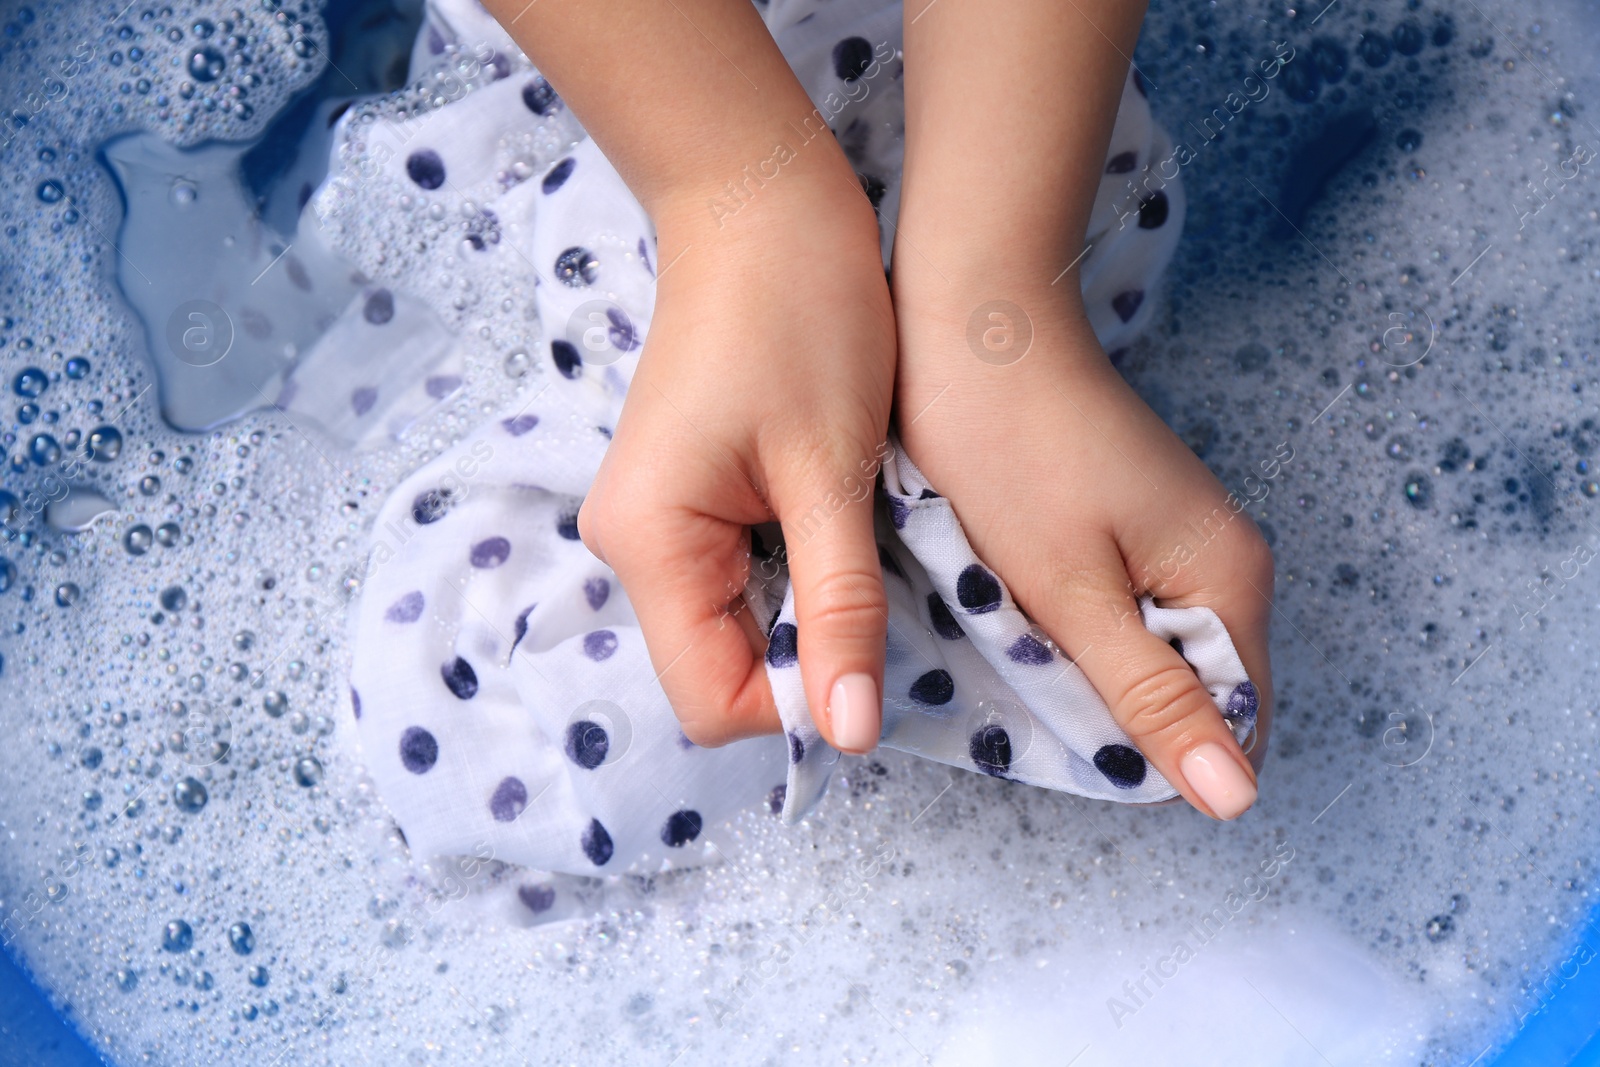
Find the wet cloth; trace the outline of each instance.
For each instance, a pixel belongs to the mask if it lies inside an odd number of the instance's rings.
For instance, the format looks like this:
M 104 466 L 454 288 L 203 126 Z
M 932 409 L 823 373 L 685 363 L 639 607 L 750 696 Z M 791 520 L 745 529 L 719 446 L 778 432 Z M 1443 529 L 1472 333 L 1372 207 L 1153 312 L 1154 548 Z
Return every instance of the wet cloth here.
M 627 592 L 579 540 L 576 513 L 600 463 L 649 328 L 657 269 L 652 228 L 640 207 L 543 78 L 505 62 L 506 74 L 436 111 L 394 122 L 408 150 L 384 163 L 422 204 L 481 211 L 485 252 L 522 257 L 538 275 L 537 310 L 544 329 L 531 399 L 498 414 L 401 484 L 376 518 L 369 571 L 356 613 L 351 698 L 365 764 L 418 855 L 492 853 L 538 870 L 593 875 L 699 861 L 703 828 L 759 804 L 792 822 L 819 803 L 839 756 L 815 730 L 801 687 L 793 600 L 774 529 L 758 530 L 746 603 L 770 638 L 765 663 L 786 733 L 706 750 L 685 739 L 655 676 Z M 890 607 L 881 745 L 980 773 L 1105 800 L 1148 804 L 1175 792 L 1136 750 L 1085 677 L 1014 604 L 1003 582 L 974 555 L 951 508 L 892 440 L 882 454 L 878 531 Z M 899 6 L 778 1 L 763 10 L 776 38 L 857 170 L 891 244 L 902 130 Z M 1142 181 L 1169 145 L 1133 76 L 1129 76 L 1080 268 L 1093 324 L 1108 350 L 1126 343 L 1150 318 L 1151 292 L 1172 252 L 1184 216 L 1180 185 Z M 1165 609 L 1142 602 L 1142 624 L 1179 647 L 1242 742 L 1254 727 L 1257 697 L 1219 620 L 1208 609 Z M 514 48 L 476 3 L 430 3 L 415 64 L 489 41 L 498 59 Z M 570 129 L 572 145 L 541 173 L 505 179 L 506 138 L 518 128 Z M 406 384 L 326 379 L 308 392 L 321 406 L 371 401 L 366 389 Z M 732 185 L 707 211 L 738 212 L 741 189 Z

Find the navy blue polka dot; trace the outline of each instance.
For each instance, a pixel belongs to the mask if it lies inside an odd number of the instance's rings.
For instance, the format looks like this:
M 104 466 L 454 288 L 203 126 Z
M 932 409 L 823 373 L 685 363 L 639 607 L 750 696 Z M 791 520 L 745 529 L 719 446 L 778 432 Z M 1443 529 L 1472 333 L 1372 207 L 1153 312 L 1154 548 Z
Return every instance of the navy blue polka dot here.
M 845 82 L 855 82 L 871 66 L 873 55 L 872 44 L 863 37 L 853 36 L 837 42 L 832 52 L 833 67 L 837 76 Z
M 992 776 L 1004 777 L 1008 771 L 1012 760 L 1012 748 L 1009 734 L 1002 726 L 991 724 L 974 731 L 969 740 L 969 755 L 979 769 Z
M 352 391 L 350 399 L 351 408 L 354 414 L 359 417 L 365 414 L 375 405 L 378 395 L 377 389 L 370 387 L 361 387 Z
M 584 583 L 584 589 L 585 597 L 592 610 L 598 611 L 607 603 L 611 590 L 610 582 L 604 577 L 587 579 Z
M 566 248 L 556 259 L 554 269 L 555 277 L 564 284 L 573 288 L 580 288 L 592 285 L 597 278 L 599 264 L 592 252 L 580 246 Z
M 363 315 L 366 321 L 375 325 L 384 325 L 393 319 L 395 309 L 393 295 L 387 288 L 379 288 L 370 293 L 366 298 L 363 309 Z
M 971 564 L 964 569 L 958 577 L 957 586 L 958 601 L 970 614 L 981 614 L 993 611 L 1000 607 L 1002 596 L 1000 583 L 995 576 L 979 564 Z
M 594 721 L 580 720 L 569 725 L 566 736 L 565 751 L 569 758 L 580 767 L 591 770 L 597 768 L 604 762 L 609 751 L 610 739 L 604 727 Z
M 789 747 L 790 764 L 798 764 L 804 758 L 805 746 L 803 739 L 794 731 L 789 731 L 787 735 Z
M 582 376 L 582 364 L 581 357 L 576 347 L 568 341 L 558 339 L 551 342 L 552 359 L 558 371 L 565 377 L 572 381 Z
M 412 591 L 399 598 L 386 612 L 385 617 L 387 621 L 398 623 L 408 623 L 415 622 L 422 614 L 425 603 L 423 594 L 419 591 Z
M 576 160 L 570 156 L 564 158 L 553 166 L 543 179 L 541 183 L 542 193 L 547 194 L 553 193 L 563 185 L 571 175 L 575 167 Z
M 526 107 L 534 113 L 543 117 L 552 116 L 563 104 L 557 93 L 544 78 L 537 76 L 523 87 L 521 95 Z
M 425 390 L 432 399 L 443 399 L 461 387 L 463 380 L 459 375 L 437 375 L 426 378 L 425 383 Z
M 1167 194 L 1158 190 L 1139 204 L 1139 230 L 1158 230 L 1167 220 L 1167 213 L 1171 206 L 1167 202 Z
M 559 536 L 566 540 L 575 541 L 581 540 L 578 524 L 578 508 L 574 507 L 569 511 L 564 511 L 557 516 L 557 531 Z
M 898 530 L 904 528 L 909 518 L 910 508 L 903 500 L 891 494 L 886 494 L 890 515 L 891 522 L 894 528 Z
M 787 789 L 786 783 L 780 783 L 770 790 L 767 799 L 768 810 L 774 815 L 780 815 L 785 804 Z
M 445 180 L 445 169 L 443 161 L 436 151 L 423 149 L 410 154 L 406 163 L 407 172 L 412 181 L 425 190 L 435 190 L 441 187 Z
M 469 558 L 472 566 L 479 569 L 491 569 L 501 566 L 508 560 L 511 550 L 510 542 L 506 538 L 497 536 L 485 539 L 472 546 Z
M 766 661 L 771 667 L 780 668 L 794 666 L 798 661 L 798 632 L 795 623 L 783 622 L 777 625 L 770 634 L 766 655 Z
M 664 823 L 661 832 L 661 839 L 668 847 L 681 847 L 697 838 L 702 830 L 702 818 L 698 812 L 691 810 L 680 810 L 671 814 Z
M 645 238 L 641 237 L 638 242 L 637 249 L 643 263 L 653 278 L 655 277 L 655 272 L 649 256 L 647 244 Z
M 525 413 L 502 420 L 501 424 L 503 429 L 513 437 L 519 437 L 529 432 L 539 424 L 539 416 L 531 413 Z
M 886 546 L 879 544 L 878 549 L 879 560 L 884 571 L 895 575 L 903 580 L 909 580 L 904 570 L 899 563 L 889 551 Z
M 607 630 L 597 630 L 586 635 L 583 640 L 583 648 L 586 656 L 596 662 L 601 662 L 609 658 L 616 652 L 619 645 L 618 639 L 614 632 Z
M 1112 156 L 1106 163 L 1105 170 L 1106 174 L 1122 174 L 1132 172 L 1137 165 L 1137 153 L 1129 151 Z
M 1184 647 L 1181 639 L 1177 637 L 1173 637 L 1168 642 L 1169 646 L 1181 657 L 1185 658 Z
M 612 346 L 621 352 L 629 352 L 641 346 L 642 342 L 630 318 L 620 307 L 609 307 L 606 313 L 609 324 L 607 335 Z
M 937 592 L 930 592 L 927 598 L 930 620 L 935 633 L 944 640 L 958 640 L 966 635 L 944 601 Z
M 446 686 L 458 699 L 465 700 L 473 698 L 478 690 L 478 679 L 472 666 L 463 658 L 459 657 L 441 667 L 441 675 Z
M 912 700 L 925 705 L 938 706 L 946 704 L 953 698 L 955 689 L 953 678 L 947 670 L 935 669 L 922 674 L 910 687 L 909 694 Z
M 1102 747 L 1094 754 L 1093 761 L 1098 770 L 1115 786 L 1122 789 L 1133 789 L 1141 785 L 1146 777 L 1147 765 L 1143 756 L 1134 748 L 1121 744 L 1110 744 Z
M 528 794 L 526 787 L 521 780 L 513 776 L 508 776 L 502 780 L 496 788 L 489 802 L 490 811 L 495 821 L 510 822 L 518 818 L 527 806 Z
M 512 646 L 513 653 L 526 634 L 528 627 L 528 619 L 536 604 L 522 611 L 514 622 L 514 638 Z
M 449 511 L 454 501 L 454 494 L 448 489 L 431 489 L 418 494 L 412 505 L 412 514 L 415 521 L 422 525 L 430 524 L 438 521 Z
M 1124 323 L 1129 322 L 1137 312 L 1142 303 L 1145 293 L 1141 290 L 1129 290 L 1118 294 L 1111 300 L 1113 308 Z
M 925 487 L 919 492 L 918 500 L 939 499 L 940 495 L 930 487 Z
M 598 820 L 591 820 L 590 824 L 581 836 L 581 846 L 586 857 L 597 866 L 604 866 L 612 857 L 614 848 L 612 840 L 608 832 Z
M 352 708 L 355 719 L 360 720 L 362 713 L 362 708 L 361 699 L 359 693 L 352 687 L 350 690 L 350 695 Z
M 519 887 L 517 892 L 520 900 L 529 910 L 535 913 L 542 913 L 548 910 L 554 905 L 556 894 L 555 890 L 552 886 L 541 884 Z
M 1229 717 L 1253 723 L 1258 713 L 1259 705 L 1259 696 L 1252 682 L 1245 681 L 1233 689 L 1229 696 L 1225 714 Z
M 438 756 L 438 742 L 432 733 L 422 727 L 410 727 L 402 734 L 399 744 L 399 752 L 402 763 L 407 770 L 415 774 L 423 774 L 430 770 L 436 763 Z
M 1053 660 L 1053 654 L 1046 645 L 1030 634 L 1022 634 L 1006 650 L 1007 657 L 1018 663 L 1028 665 L 1047 665 Z

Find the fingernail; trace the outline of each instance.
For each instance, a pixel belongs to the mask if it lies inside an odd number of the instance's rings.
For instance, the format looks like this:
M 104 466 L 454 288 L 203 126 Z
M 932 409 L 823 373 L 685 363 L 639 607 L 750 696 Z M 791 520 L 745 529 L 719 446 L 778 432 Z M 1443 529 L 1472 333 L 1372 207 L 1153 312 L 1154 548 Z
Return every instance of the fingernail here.
M 881 729 L 881 705 L 873 677 L 864 673 L 853 673 L 839 677 L 831 691 L 828 711 L 831 719 L 834 743 L 839 749 L 855 753 L 866 753 L 876 747 Z
M 1231 820 L 1238 817 L 1255 802 L 1257 795 L 1256 786 L 1228 751 L 1219 743 L 1207 742 L 1190 751 L 1181 761 L 1180 770 L 1189 785 L 1221 820 Z

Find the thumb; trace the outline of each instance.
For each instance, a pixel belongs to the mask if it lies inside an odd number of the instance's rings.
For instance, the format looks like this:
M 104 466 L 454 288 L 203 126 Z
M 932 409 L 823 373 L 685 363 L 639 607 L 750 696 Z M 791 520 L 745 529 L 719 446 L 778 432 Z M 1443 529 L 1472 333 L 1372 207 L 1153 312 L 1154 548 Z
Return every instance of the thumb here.
M 887 623 L 887 606 L 878 551 L 873 532 L 873 481 L 849 473 L 830 486 L 785 494 L 777 509 L 784 534 L 795 598 L 800 667 L 813 720 L 826 741 L 841 751 L 861 754 L 876 748 L 881 731 L 882 711 L 881 698 Z
M 1144 627 L 1136 602 L 1126 587 L 1113 584 L 1127 570 L 1114 546 L 1107 542 L 1108 558 L 1089 568 L 1080 569 L 1059 599 L 1061 619 L 1040 619 L 1049 633 L 1066 636 L 1065 648 L 1108 705 L 1113 716 L 1140 751 L 1133 754 L 1121 746 L 1108 746 L 1095 755 L 1095 764 L 1112 783 L 1135 785 L 1144 778 L 1146 759 L 1198 810 L 1220 820 L 1233 820 L 1254 804 L 1258 793 L 1254 769 L 1193 669 L 1174 648 Z

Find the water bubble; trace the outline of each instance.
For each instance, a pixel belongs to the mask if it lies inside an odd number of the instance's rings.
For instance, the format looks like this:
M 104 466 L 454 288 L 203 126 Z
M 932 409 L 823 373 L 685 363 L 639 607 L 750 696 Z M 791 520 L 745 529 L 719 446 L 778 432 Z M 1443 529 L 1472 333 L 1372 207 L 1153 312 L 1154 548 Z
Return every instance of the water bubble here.
M 193 468 L 193 461 L 191 457 L 187 456 L 179 456 L 173 461 L 173 466 L 176 471 L 181 474 L 188 474 Z
M 198 188 L 193 183 L 183 180 L 179 180 L 173 184 L 168 197 L 175 206 L 184 207 L 194 202 L 198 197 Z
M 1455 923 L 1453 917 L 1449 915 L 1438 915 L 1429 920 L 1425 928 L 1425 935 L 1430 942 L 1438 943 L 1448 937 L 1453 931 Z
M 247 975 L 248 981 L 253 985 L 259 988 L 267 985 L 269 981 L 269 971 L 265 966 L 257 965 L 250 968 Z
M 48 204 L 58 203 L 65 197 L 64 188 L 60 182 L 54 179 L 48 179 L 39 184 L 36 191 L 36 195 L 41 202 Z
M 149 526 L 142 524 L 138 524 L 129 528 L 124 535 L 123 542 L 126 551 L 131 555 L 137 556 L 145 554 L 151 547 L 153 540 L 152 532 Z
M 193 934 L 191 926 L 185 921 L 181 919 L 176 919 L 167 923 L 163 932 L 162 945 L 163 950 L 174 953 L 187 951 L 193 944 Z
M 84 809 L 91 812 L 99 810 L 102 804 L 103 800 L 102 794 L 97 790 L 88 790 L 83 793 L 82 797 L 82 801 Z
M 508 354 L 505 358 L 503 366 L 507 376 L 513 378 L 520 378 L 526 375 L 531 365 L 530 357 L 524 349 L 517 349 Z
M 74 606 L 81 596 L 81 589 L 75 584 L 70 582 L 59 585 L 54 594 L 56 603 L 61 607 L 65 608 Z
M 288 696 L 281 691 L 274 690 L 267 693 L 263 699 L 263 708 L 268 715 L 274 718 L 282 717 L 288 707 Z
M 85 769 L 93 770 L 99 767 L 103 759 L 103 753 L 101 749 L 92 745 L 80 753 L 80 763 Z
M 30 441 L 28 449 L 29 456 L 36 465 L 43 466 L 49 466 L 59 462 L 62 452 L 59 442 L 52 436 L 48 434 L 37 434 Z
M 161 592 L 158 599 L 163 609 L 170 612 L 179 612 L 187 605 L 187 594 L 181 586 L 171 586 Z
M 214 47 L 207 45 L 196 50 L 190 57 L 187 65 L 190 76 L 199 82 L 209 82 L 217 80 L 223 73 L 226 67 L 226 61 L 222 53 Z
M 27 398 L 37 398 L 45 392 L 49 383 L 48 378 L 42 370 L 34 367 L 28 367 L 19 372 L 14 380 L 14 390 L 17 395 Z
M 159 478 L 153 475 L 147 475 L 140 480 L 138 488 L 142 496 L 152 496 L 159 492 L 161 485 Z
M 138 977 L 136 972 L 130 969 L 124 968 L 114 972 L 113 979 L 118 988 L 124 992 L 131 992 L 137 985 Z
M 1431 501 L 1431 482 L 1427 475 L 1419 471 L 1415 471 L 1408 474 L 1403 488 L 1404 494 L 1407 500 L 1412 506 L 1420 509 L 1428 506 Z
M 294 779 L 300 786 L 309 788 L 315 786 L 323 779 L 323 767 L 315 757 L 308 756 L 302 758 L 294 765 Z
M 0 558 L 0 594 L 7 592 L 15 583 L 17 576 L 16 566 L 8 559 Z M 0 506 L 0 513 L 3 513 L 4 508 Z
M 123 443 L 123 437 L 120 431 L 109 425 L 102 425 L 91 431 L 87 440 L 87 447 L 90 457 L 97 462 L 111 462 L 119 456 Z
M 67 361 L 65 368 L 68 378 L 75 380 L 80 380 L 88 374 L 91 368 L 90 361 L 81 357 L 75 357 Z
M 159 525 L 155 531 L 155 537 L 158 543 L 165 547 L 172 547 L 176 545 L 180 536 L 180 527 L 175 523 L 170 522 Z
M 206 788 L 200 781 L 192 777 L 185 777 L 174 786 L 173 799 L 179 810 L 192 814 L 198 812 L 204 808 L 209 798 Z
M 248 630 L 241 630 L 233 635 L 232 642 L 235 649 L 242 652 L 248 651 L 255 645 L 255 636 L 253 632 Z
M 227 934 L 230 945 L 235 953 L 242 956 L 251 954 L 257 941 L 249 924 L 243 921 L 234 923 L 230 926 Z

